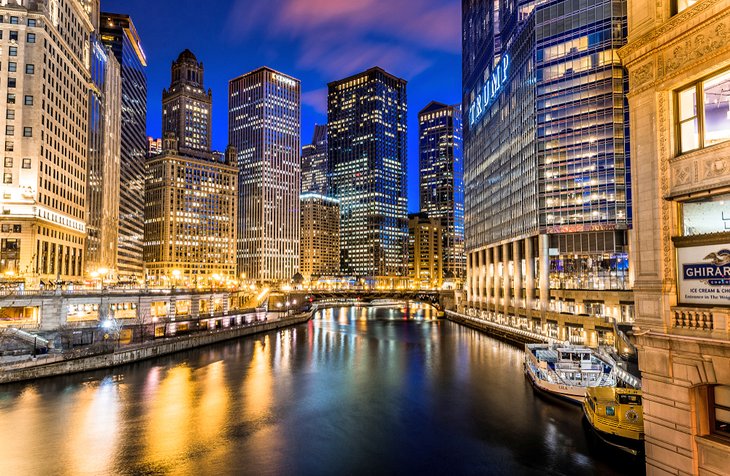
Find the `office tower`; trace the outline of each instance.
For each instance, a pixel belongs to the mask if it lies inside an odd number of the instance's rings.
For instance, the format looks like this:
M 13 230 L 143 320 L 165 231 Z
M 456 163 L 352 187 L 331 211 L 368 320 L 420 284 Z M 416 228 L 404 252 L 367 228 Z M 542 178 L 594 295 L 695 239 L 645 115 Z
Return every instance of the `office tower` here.
M 144 278 L 143 248 L 145 159 L 147 151 L 146 130 L 147 104 L 147 80 L 145 70 L 147 63 L 138 33 L 130 17 L 122 14 L 101 13 L 100 36 L 103 43 L 110 48 L 121 67 L 122 92 L 120 182 L 118 261 L 118 276 L 121 281 L 138 282 Z
M 631 218 L 626 93 L 626 78 L 616 51 L 625 42 L 626 8 L 624 0 L 600 0 L 584 8 L 579 1 L 557 2 L 507 1 L 485 7 L 482 2 L 466 0 L 463 15 L 463 101 L 465 109 L 464 134 L 465 228 L 468 263 L 468 305 L 489 318 L 511 320 L 518 325 L 571 341 L 593 345 L 612 342 L 611 326 L 601 327 L 593 321 L 569 322 L 569 315 L 584 314 L 630 321 L 632 311 L 627 246 Z M 499 33 L 499 49 L 489 40 Z
M 3 100 L 0 115 L 0 130 L 4 131 L 4 169 L 0 192 L 0 275 L 3 280 L 21 279 L 25 284 L 33 287 L 52 282 L 77 282 L 82 279 L 86 233 L 86 201 L 89 111 L 89 72 L 87 60 L 93 28 L 92 19 L 77 0 L 56 0 L 48 6 L 44 3 L 24 1 L 21 6 L 4 2 L 0 7 L 3 29 L 0 45 L 3 57 L 0 75 L 0 96 Z
M 339 275 L 340 257 L 340 209 L 338 200 L 316 194 L 306 193 L 301 196 L 301 221 L 300 228 L 301 232 L 300 249 L 300 271 L 306 282 L 327 276 L 331 277 Z
M 147 156 L 148 158 L 162 153 L 162 138 L 155 139 L 151 137 L 148 137 L 148 143 Z
M 162 128 L 163 134 L 170 132 L 180 139 L 180 153 L 194 157 L 209 158 L 211 147 L 211 125 L 212 93 L 210 89 L 206 91 L 204 87 L 204 67 L 190 50 L 186 48 L 172 64 L 172 79 L 169 88 L 163 91 L 163 111 Z
M 300 164 L 300 81 L 266 67 L 263 67 L 229 81 L 229 141 L 238 151 L 239 182 L 238 249 L 238 274 L 246 279 L 261 281 L 288 281 L 299 272 L 299 251 L 300 225 L 299 202 L 301 173 Z
M 154 283 L 170 287 L 184 286 L 203 287 L 221 286 L 236 279 L 235 245 L 236 241 L 237 187 L 238 170 L 235 164 L 235 149 L 229 148 L 224 155 L 212 153 L 208 159 L 183 154 L 174 133 L 168 132 L 165 136 L 162 153 L 148 159 L 145 199 L 145 239 L 144 256 L 147 278 Z
M 89 92 L 89 149 L 86 191 L 87 198 L 86 241 L 86 252 L 85 275 L 100 273 L 107 279 L 114 279 L 117 274 L 120 194 L 121 113 L 121 73 L 120 66 L 112 52 L 102 44 L 95 33 L 91 38 L 90 69 L 92 86 Z
M 634 334 L 638 346 L 644 404 L 646 474 L 727 474 L 730 465 L 730 267 L 730 80 L 729 3 L 709 0 L 659 1 L 638 0 L 629 3 L 629 42 L 619 52 L 630 77 L 631 93 L 629 100 L 634 206 L 634 234 L 631 243 L 634 251 L 636 319 Z
M 450 106 L 436 102 L 432 102 L 419 112 L 419 158 L 420 180 L 420 211 L 429 217 L 437 219 L 443 228 L 443 268 L 445 276 L 462 283 L 466 276 L 466 257 L 464 247 L 464 206 L 462 117 L 460 105 Z
M 406 143 L 407 115 L 406 82 L 376 67 L 328 85 L 328 171 L 331 195 L 341 201 L 341 271 L 347 275 L 363 277 L 406 277 L 408 272 L 407 247 L 408 234 L 406 180 L 407 147 Z
M 327 179 L 327 127 L 324 125 L 315 125 L 314 135 L 311 144 L 304 145 L 302 149 L 301 175 L 302 179 L 302 193 L 312 193 L 328 196 Z
M 409 214 L 409 236 L 408 247 L 410 287 L 417 289 L 441 288 L 443 282 L 443 271 L 444 263 L 443 256 L 444 230 L 439 219 L 429 216 L 426 212 Z

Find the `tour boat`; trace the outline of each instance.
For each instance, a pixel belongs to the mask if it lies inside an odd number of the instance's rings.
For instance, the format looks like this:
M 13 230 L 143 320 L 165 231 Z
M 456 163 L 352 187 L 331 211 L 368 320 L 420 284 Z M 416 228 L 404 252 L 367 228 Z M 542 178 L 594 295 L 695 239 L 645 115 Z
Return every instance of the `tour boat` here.
M 601 358 L 588 347 L 557 344 L 525 344 L 525 371 L 534 386 L 543 391 L 579 405 L 583 402 L 586 392 L 586 388 L 595 387 L 612 387 L 617 385 L 617 378 L 615 374 L 613 365 L 606 360 Z
M 593 387 L 587 389 L 585 398 L 583 402 L 583 408 L 586 419 L 601 439 L 610 444 L 633 454 L 637 454 L 643 450 L 644 432 L 641 390 L 627 388 L 607 387 Z

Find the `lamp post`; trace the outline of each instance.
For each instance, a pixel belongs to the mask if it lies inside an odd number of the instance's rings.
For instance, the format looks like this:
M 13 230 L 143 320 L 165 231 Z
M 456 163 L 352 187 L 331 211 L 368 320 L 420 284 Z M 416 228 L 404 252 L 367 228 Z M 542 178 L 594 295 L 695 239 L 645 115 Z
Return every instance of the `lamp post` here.
M 173 278 L 172 283 L 172 289 L 176 289 L 175 288 L 179 279 L 181 275 L 181 271 L 178 269 L 173 269 L 171 273 Z

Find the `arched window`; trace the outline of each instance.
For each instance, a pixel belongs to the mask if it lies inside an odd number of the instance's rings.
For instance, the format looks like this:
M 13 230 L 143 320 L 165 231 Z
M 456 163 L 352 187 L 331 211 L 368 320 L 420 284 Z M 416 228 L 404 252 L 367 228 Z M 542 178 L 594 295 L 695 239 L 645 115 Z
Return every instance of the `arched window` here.
M 709 396 L 710 400 L 710 414 L 711 424 L 710 428 L 712 433 L 725 437 L 730 438 L 730 386 L 724 385 L 717 385 L 710 388 Z

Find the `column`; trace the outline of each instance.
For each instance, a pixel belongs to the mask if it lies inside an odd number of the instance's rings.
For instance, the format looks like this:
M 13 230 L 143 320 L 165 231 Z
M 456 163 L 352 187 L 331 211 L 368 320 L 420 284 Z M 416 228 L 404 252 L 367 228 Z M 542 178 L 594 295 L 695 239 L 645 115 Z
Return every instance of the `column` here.
M 518 240 L 513 242 L 512 246 L 513 254 L 514 271 L 513 284 L 514 306 L 515 308 L 524 307 L 523 303 L 521 302 L 523 297 L 522 294 L 523 273 L 522 268 L 522 255 L 521 248 L 522 240 Z
M 467 306 L 469 306 L 473 298 L 473 285 L 472 278 L 473 280 L 472 265 L 472 253 L 467 253 L 466 256 L 466 280 L 465 284 L 467 295 Z
M 477 288 L 477 292 L 479 304 L 479 310 L 483 309 L 483 299 L 484 269 L 484 263 L 483 250 L 479 250 L 477 253 L 478 273 Z
M 542 233 L 539 237 L 539 278 L 540 300 L 540 309 L 542 313 L 546 312 L 548 308 L 549 298 L 549 236 Z
M 502 256 L 503 278 L 502 283 L 504 299 L 503 306 L 505 318 L 509 317 L 508 309 L 510 305 L 511 291 L 511 280 L 509 274 L 509 252 L 510 244 L 506 243 L 502 245 Z
M 488 248 L 484 250 L 485 256 L 485 297 L 486 305 L 485 307 L 488 312 L 493 308 L 491 304 L 493 294 L 492 285 L 493 287 L 492 254 L 492 248 Z
M 492 248 L 493 258 L 492 262 L 494 267 L 493 271 L 494 275 L 493 286 L 493 290 L 495 298 L 494 300 L 494 304 L 495 320 L 496 318 L 496 313 L 498 313 L 500 308 L 501 284 L 500 268 L 501 264 L 500 256 L 499 255 L 501 249 L 498 245 Z
M 535 298 L 535 277 L 534 279 L 535 272 L 534 253 L 533 238 L 531 237 L 525 239 L 525 268 L 526 274 L 525 278 L 526 288 L 526 308 L 531 310 L 533 307 L 533 302 Z

